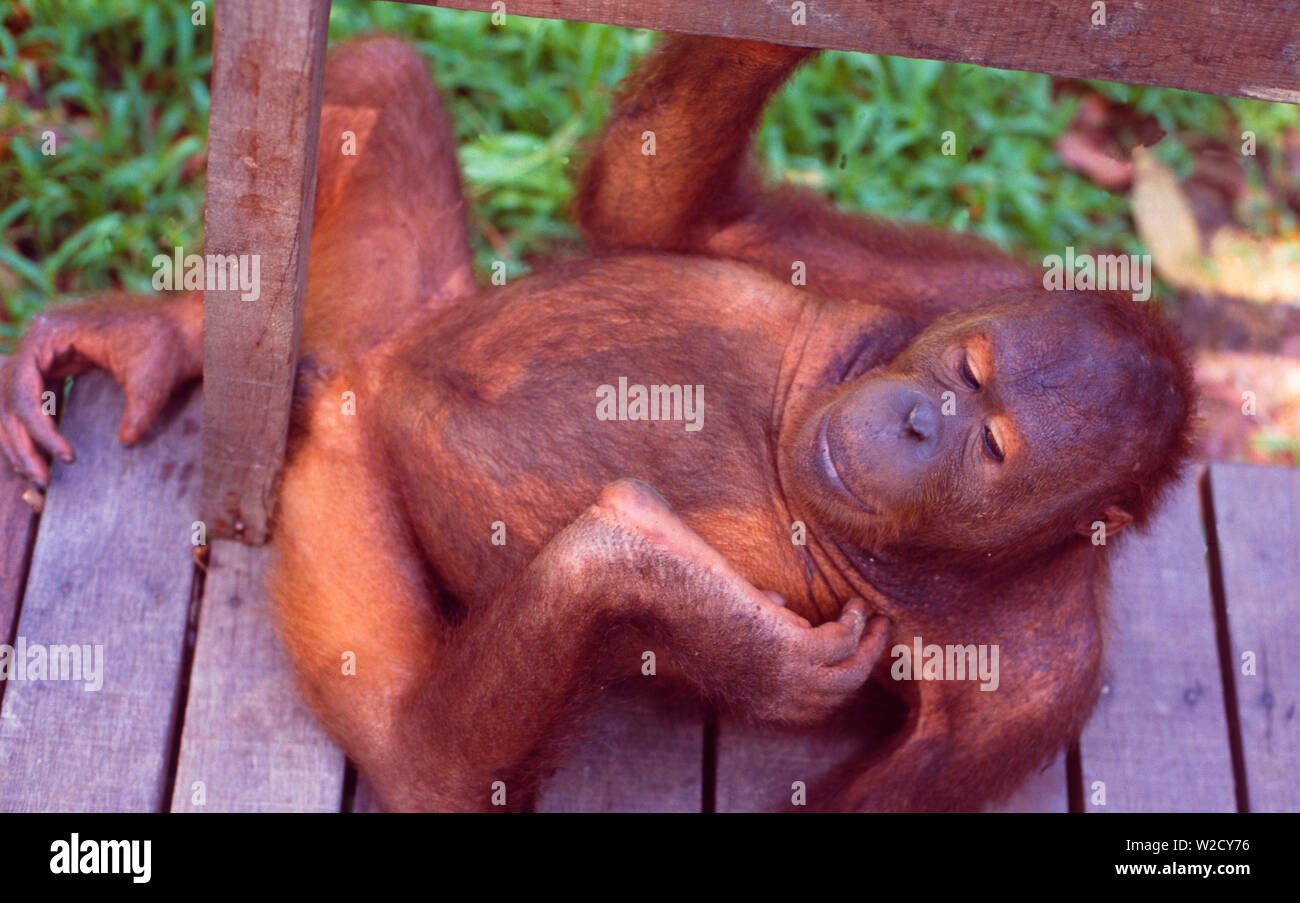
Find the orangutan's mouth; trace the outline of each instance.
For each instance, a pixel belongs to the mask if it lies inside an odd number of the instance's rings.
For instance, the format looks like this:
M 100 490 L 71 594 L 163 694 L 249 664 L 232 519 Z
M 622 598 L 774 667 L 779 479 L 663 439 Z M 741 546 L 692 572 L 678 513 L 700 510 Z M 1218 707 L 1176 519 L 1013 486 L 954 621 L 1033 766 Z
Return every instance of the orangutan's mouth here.
M 877 513 L 875 507 L 865 502 L 844 483 L 835 465 L 828 442 L 828 428 L 831 412 L 827 411 L 818 430 L 816 449 L 818 467 L 829 484 L 857 507 L 860 507 L 870 514 Z

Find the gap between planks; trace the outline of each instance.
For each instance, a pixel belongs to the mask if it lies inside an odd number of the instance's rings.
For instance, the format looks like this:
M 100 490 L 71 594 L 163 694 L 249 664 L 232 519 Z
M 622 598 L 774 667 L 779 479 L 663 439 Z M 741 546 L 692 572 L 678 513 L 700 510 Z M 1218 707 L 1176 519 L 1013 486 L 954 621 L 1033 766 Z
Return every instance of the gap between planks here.
M 103 649 L 102 689 L 87 692 L 84 681 L 8 681 L 0 717 L 0 811 L 157 811 L 164 807 L 176 692 L 179 684 L 193 573 L 191 527 L 197 505 L 199 409 L 197 392 L 184 392 L 174 399 L 149 435 L 135 447 L 124 448 L 115 440 L 123 396 L 109 375 L 96 370 L 76 379 L 61 428 L 79 455 L 76 465 L 55 464 L 36 540 L 17 634 L 31 644 L 82 644 Z

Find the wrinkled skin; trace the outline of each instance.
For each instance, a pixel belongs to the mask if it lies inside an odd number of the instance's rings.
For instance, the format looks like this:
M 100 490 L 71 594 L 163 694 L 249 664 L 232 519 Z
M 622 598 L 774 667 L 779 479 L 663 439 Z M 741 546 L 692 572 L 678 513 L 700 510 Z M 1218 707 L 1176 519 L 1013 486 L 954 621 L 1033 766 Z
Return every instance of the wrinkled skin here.
M 36 319 L 0 367 L 0 450 L 11 465 L 42 487 L 48 485 L 49 467 L 39 448 L 70 463 L 76 458 L 73 448 L 58 432 L 42 396 L 49 384 L 96 366 L 109 371 L 124 388 L 128 402 L 117 434 L 123 443 L 136 443 L 156 418 L 177 385 L 202 375 L 202 298 L 195 293 L 179 303 L 137 302 L 127 296 L 107 296 L 71 309 L 52 309 Z
M 1168 325 L 1120 297 L 1042 292 L 1033 273 L 988 247 L 959 237 L 843 216 L 808 194 L 761 191 L 744 166 L 749 134 L 769 95 L 809 51 L 745 42 L 672 36 L 629 82 L 581 179 L 575 213 L 594 256 L 558 264 L 504 287 L 474 290 L 451 133 L 418 56 L 396 42 L 374 38 L 337 51 L 327 66 L 298 409 L 277 512 L 273 585 L 284 637 L 308 700 L 390 809 L 487 809 L 493 781 L 506 781 L 510 807 L 525 806 L 580 716 L 608 682 L 639 674 L 644 651 L 655 651 L 661 676 L 744 716 L 789 723 L 814 723 L 876 684 L 905 701 L 910 715 L 889 744 L 809 795 L 813 808 L 968 810 L 1004 794 L 1078 733 L 1098 693 L 1107 551 L 1089 538 L 1143 522 L 1185 458 L 1193 392 L 1185 358 Z M 39 407 L 41 382 L 92 363 L 112 369 L 128 396 L 122 440 L 136 440 L 176 384 L 199 373 L 201 298 L 71 308 L 36 324 L 0 371 L 2 449 L 13 464 L 42 483 L 48 471 L 36 449 L 71 454 Z M 893 682 L 887 647 L 920 636 L 929 644 L 1000 644 L 1001 669 L 995 693 L 967 681 Z M 628 383 L 704 387 L 702 426 L 596 418 L 597 386 Z M 336 136 L 347 127 L 358 132 L 359 156 L 340 157 Z M 792 261 L 806 265 L 807 286 L 791 284 Z M 356 655 L 356 675 L 339 674 L 342 653 Z M 657 154 L 641 153 L 644 131 L 656 132 Z M 356 416 L 341 414 L 341 397 L 356 392 Z
M 1091 302 L 1079 297 L 1026 293 L 932 325 L 883 374 L 858 381 L 807 420 L 794 448 L 801 486 L 822 515 L 860 544 L 881 548 L 900 532 L 914 550 L 918 536 L 939 555 L 1019 555 L 1059 540 L 1071 524 L 1052 524 L 1066 512 L 1081 512 L 1074 528 L 1087 535 L 1099 519 L 1112 534 L 1133 521 L 1114 484 L 1117 475 L 1139 468 L 1152 432 L 1174 428 L 1162 406 L 1182 407 L 1172 362 L 1142 360 L 1138 349 L 1117 341 L 1078 313 Z M 1042 337 L 1068 333 L 1073 343 L 1066 349 L 1053 348 Z M 1057 474 L 1063 458 L 1072 462 L 1072 484 L 1063 485 Z M 1132 387 L 1115 375 L 1141 373 L 1146 378 Z

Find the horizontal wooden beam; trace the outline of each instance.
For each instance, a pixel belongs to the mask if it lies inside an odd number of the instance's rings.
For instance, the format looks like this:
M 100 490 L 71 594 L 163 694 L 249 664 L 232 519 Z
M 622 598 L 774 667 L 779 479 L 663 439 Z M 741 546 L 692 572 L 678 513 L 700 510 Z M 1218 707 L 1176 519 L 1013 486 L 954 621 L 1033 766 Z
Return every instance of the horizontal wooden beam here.
M 1112 0 L 1103 4 L 1084 0 L 930 0 L 926 2 L 880 2 L 872 0 L 507 0 L 497 5 L 509 15 L 590 21 L 661 30 L 763 40 L 778 43 L 950 61 L 1063 76 L 1177 88 L 1207 93 L 1300 104 L 1300 9 L 1294 1 L 1225 3 L 1220 0 Z M 427 5 L 491 12 L 495 0 L 412 0 Z

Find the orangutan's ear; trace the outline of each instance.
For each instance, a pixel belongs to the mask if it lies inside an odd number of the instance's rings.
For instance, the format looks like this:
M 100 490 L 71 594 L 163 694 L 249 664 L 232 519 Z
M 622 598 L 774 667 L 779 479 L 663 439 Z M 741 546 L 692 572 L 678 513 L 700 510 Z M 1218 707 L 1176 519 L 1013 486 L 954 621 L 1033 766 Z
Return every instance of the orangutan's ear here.
M 1077 527 L 1079 533 L 1086 536 L 1092 536 L 1095 545 L 1104 545 L 1106 537 L 1117 533 L 1133 522 L 1132 514 L 1118 505 L 1112 504 L 1105 509 L 1101 516 L 1080 522 Z

